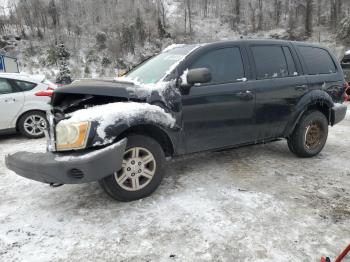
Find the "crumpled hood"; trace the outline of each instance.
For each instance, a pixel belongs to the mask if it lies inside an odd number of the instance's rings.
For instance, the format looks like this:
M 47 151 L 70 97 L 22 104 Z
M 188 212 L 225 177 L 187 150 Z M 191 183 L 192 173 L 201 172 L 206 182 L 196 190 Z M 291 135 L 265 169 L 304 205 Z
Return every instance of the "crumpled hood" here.
M 93 95 L 114 97 L 121 97 L 129 99 L 135 96 L 135 88 L 140 88 L 136 86 L 131 82 L 124 82 L 112 80 L 100 80 L 90 79 L 88 80 L 78 80 L 69 85 L 59 88 L 54 91 L 54 96 L 61 94 L 70 94 Z
M 175 81 L 165 82 L 154 84 L 144 85 L 125 80 L 126 81 L 114 80 L 98 80 L 93 79 L 89 80 L 79 80 L 70 85 L 58 88 L 54 91 L 51 103 L 53 109 L 53 113 L 57 112 L 64 114 L 70 113 L 83 108 L 100 105 L 118 102 L 146 102 L 150 104 L 162 104 L 170 110 L 178 112 L 179 108 L 178 104 L 181 100 L 181 96 L 175 86 Z

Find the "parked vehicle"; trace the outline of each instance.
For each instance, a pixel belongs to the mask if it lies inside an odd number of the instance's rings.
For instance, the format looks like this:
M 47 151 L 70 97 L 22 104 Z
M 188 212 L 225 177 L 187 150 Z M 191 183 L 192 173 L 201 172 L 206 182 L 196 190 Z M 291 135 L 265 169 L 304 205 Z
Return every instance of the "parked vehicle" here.
M 22 176 L 53 185 L 70 184 L 98 181 L 104 190 L 116 200 L 131 201 L 150 195 L 160 184 L 165 171 L 166 159 L 191 153 L 265 143 L 286 137 L 290 151 L 299 157 L 313 157 L 322 150 L 327 140 L 328 126 L 332 126 L 344 119 L 347 108 L 343 105 L 345 82 L 343 72 L 337 59 L 324 47 L 297 42 L 264 40 L 243 40 L 197 45 L 181 45 L 170 48 L 132 70 L 124 77 L 115 81 L 76 81 L 71 85 L 56 90 L 53 94 L 48 145 L 49 152 L 37 154 L 20 152 L 5 157 L 7 167 Z
M 55 85 L 48 81 L 42 76 L 31 76 L 26 74 L 10 73 L 0 73 L 0 134 L 19 132 L 23 135 L 29 138 L 39 138 L 44 136 L 44 131 L 47 126 L 46 111 L 50 109 L 50 105 L 49 104 L 53 89 L 55 89 Z

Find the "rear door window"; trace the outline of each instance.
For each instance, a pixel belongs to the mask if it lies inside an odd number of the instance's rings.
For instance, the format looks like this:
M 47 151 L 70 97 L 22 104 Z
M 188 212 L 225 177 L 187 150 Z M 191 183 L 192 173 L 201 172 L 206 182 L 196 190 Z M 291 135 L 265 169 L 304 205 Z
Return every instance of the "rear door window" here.
M 290 75 L 288 69 L 287 61 L 281 46 L 253 46 L 251 47 L 253 54 L 254 58 L 256 67 L 257 79 L 266 79 L 286 77 Z
M 208 68 L 212 75 L 212 80 L 209 84 L 217 84 L 234 82 L 238 81 L 245 76 L 243 63 L 241 53 L 239 47 L 234 47 L 230 48 L 224 48 L 216 50 L 211 51 L 203 55 L 196 61 L 191 65 L 190 69 L 199 68 Z
M 37 86 L 37 84 L 29 82 L 17 80 L 14 80 L 14 81 L 17 85 L 22 91 L 29 91 L 33 89 Z
M 336 72 L 336 68 L 333 60 L 328 52 L 324 49 L 315 47 L 299 46 L 298 47 L 298 48 L 302 56 L 307 68 L 309 74 L 311 75 L 324 74 L 328 74 Z
M 5 94 L 12 93 L 13 91 L 13 89 L 10 83 L 5 79 L 0 78 L 0 96 L 1 94 Z

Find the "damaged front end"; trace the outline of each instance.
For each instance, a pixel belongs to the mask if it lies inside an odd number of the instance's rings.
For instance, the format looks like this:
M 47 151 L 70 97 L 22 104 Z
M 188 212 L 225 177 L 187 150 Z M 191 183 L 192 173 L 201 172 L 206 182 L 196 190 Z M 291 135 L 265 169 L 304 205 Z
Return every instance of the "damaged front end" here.
M 135 91 L 135 87 L 129 83 L 120 83 L 113 81 L 102 81 L 90 80 L 88 81 L 81 81 L 66 87 L 61 88 L 54 92 L 52 100 L 52 110 L 47 113 L 50 128 L 46 131 L 47 145 L 47 153 L 40 153 L 20 152 L 6 156 L 6 166 L 11 170 L 24 177 L 52 185 L 86 183 L 99 180 L 120 170 L 127 142 L 127 138 L 120 136 L 122 132 L 134 125 L 141 124 L 158 124 L 166 128 L 173 128 L 176 122 L 173 116 L 157 105 L 152 105 L 147 102 L 153 96 Z
M 57 138 L 57 125 L 66 118 L 60 114 L 55 115 L 48 111 L 49 128 L 45 133 L 47 140 L 47 153 L 18 152 L 5 157 L 5 163 L 8 168 L 23 177 L 52 185 L 75 184 L 97 181 L 121 169 L 123 156 L 127 142 L 127 138 L 123 139 L 116 143 L 107 146 L 92 149 L 86 148 L 90 133 L 90 123 L 86 132 L 86 139 L 80 147 L 81 150 L 73 150 L 73 147 L 69 148 L 64 148 Z
M 33 180 L 54 185 L 69 184 L 77 184 L 91 182 L 99 180 L 115 172 L 121 168 L 123 154 L 128 140 L 124 139 L 119 142 L 99 150 L 89 150 L 81 152 L 72 152 L 64 154 L 48 152 L 44 153 L 18 152 L 14 154 L 6 156 L 5 161 L 7 167 L 19 175 Z

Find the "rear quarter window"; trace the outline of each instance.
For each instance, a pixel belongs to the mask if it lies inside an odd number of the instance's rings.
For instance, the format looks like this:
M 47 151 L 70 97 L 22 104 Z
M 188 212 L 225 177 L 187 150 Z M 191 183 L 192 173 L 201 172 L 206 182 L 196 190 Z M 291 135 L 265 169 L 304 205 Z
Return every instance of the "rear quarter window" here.
M 307 68 L 308 72 L 308 74 L 312 75 L 323 74 L 328 74 L 337 72 L 334 62 L 329 53 L 329 52 L 324 49 L 315 47 L 299 46 L 298 47 L 298 48 L 302 56 Z
M 23 91 L 29 91 L 33 89 L 37 86 L 37 84 L 30 82 L 22 81 L 18 80 L 14 80 L 14 81 L 19 88 Z

